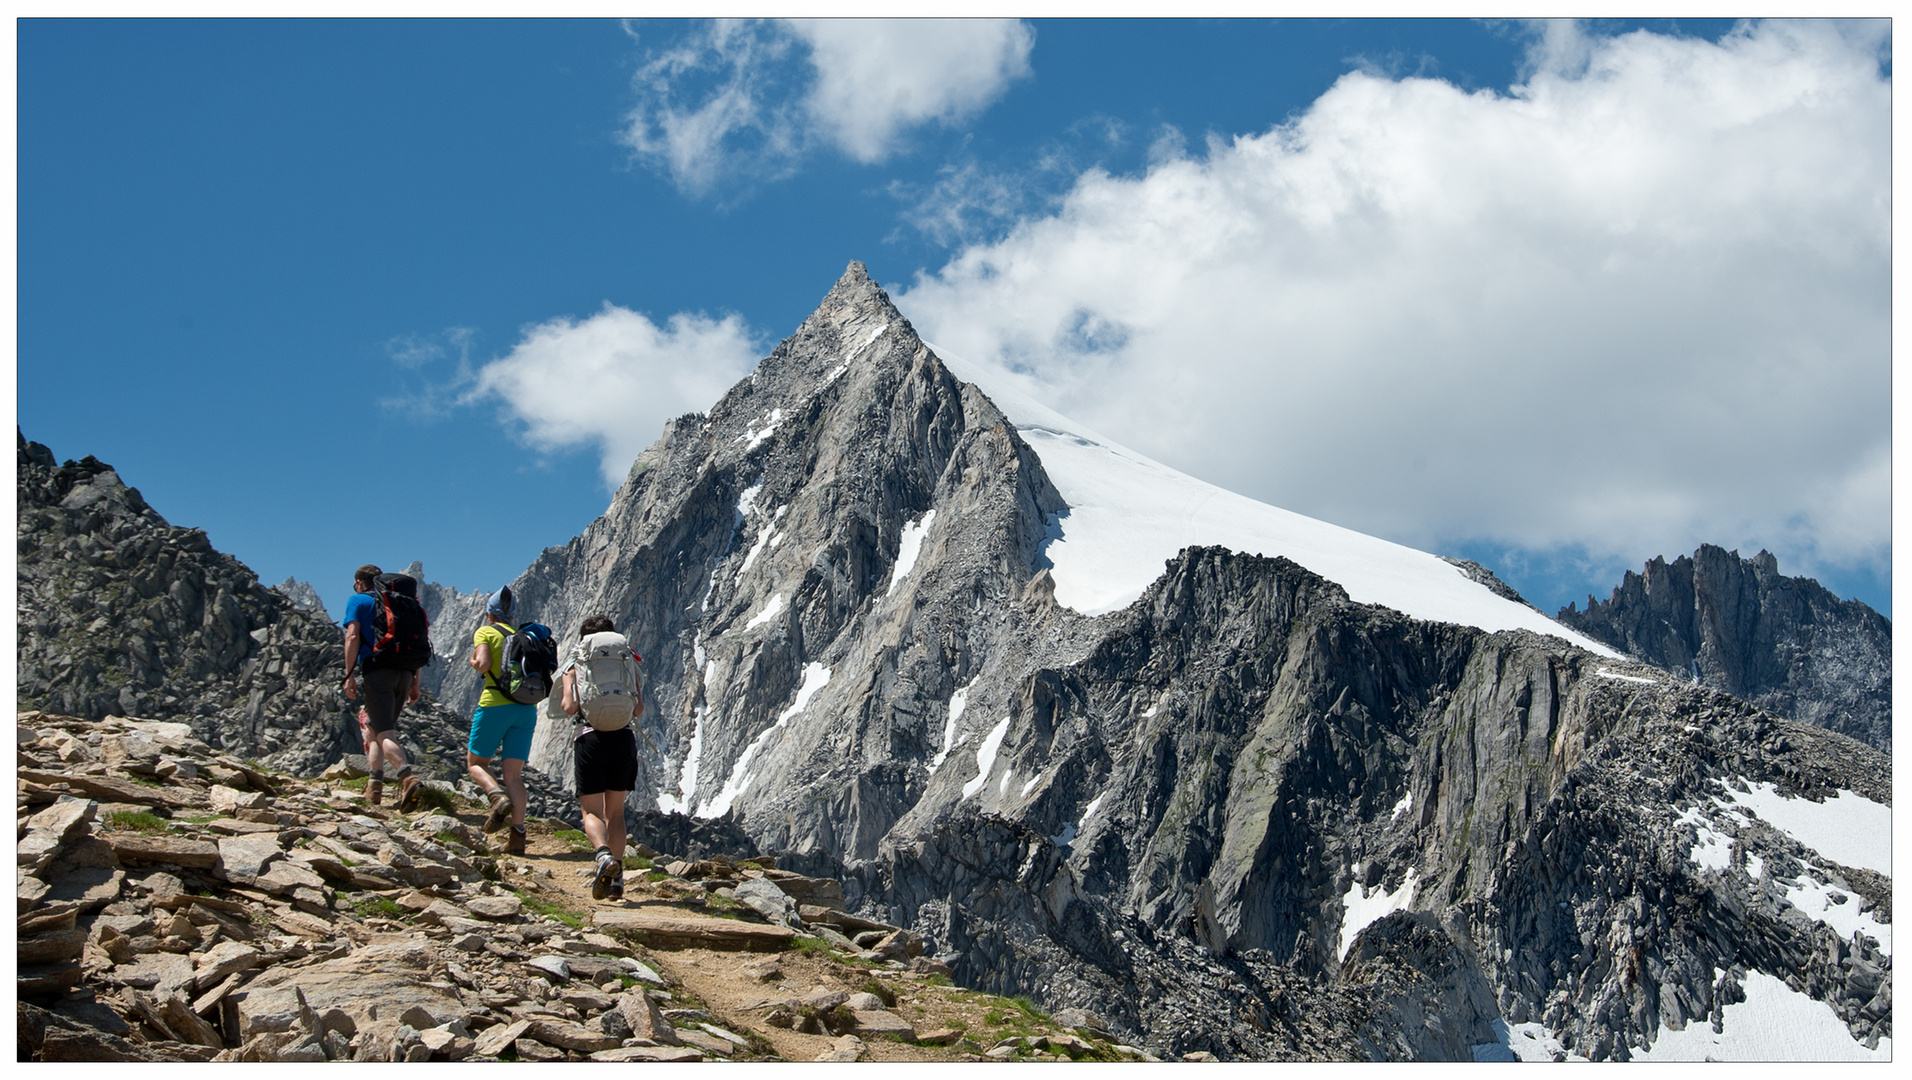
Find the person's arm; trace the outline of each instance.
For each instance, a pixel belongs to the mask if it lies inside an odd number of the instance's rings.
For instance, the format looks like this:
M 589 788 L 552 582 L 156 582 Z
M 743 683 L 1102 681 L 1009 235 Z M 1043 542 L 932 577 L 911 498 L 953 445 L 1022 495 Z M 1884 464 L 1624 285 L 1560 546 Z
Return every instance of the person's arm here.
M 471 667 L 481 673 L 488 673 L 491 666 L 491 651 L 488 643 L 475 644 L 468 662 Z
M 358 657 L 360 642 L 360 630 L 357 619 L 348 622 L 345 630 L 343 691 L 348 700 L 356 699 L 357 695 L 353 674 Z
M 576 698 L 575 685 L 575 669 L 569 669 L 564 672 L 561 682 L 561 707 L 566 715 L 577 715 L 580 705 Z

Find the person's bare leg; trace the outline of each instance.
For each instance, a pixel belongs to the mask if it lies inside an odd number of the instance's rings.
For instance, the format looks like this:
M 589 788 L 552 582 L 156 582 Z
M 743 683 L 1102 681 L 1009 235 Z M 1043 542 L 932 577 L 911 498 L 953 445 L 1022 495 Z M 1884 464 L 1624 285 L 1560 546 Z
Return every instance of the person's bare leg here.
M 513 807 L 512 825 L 519 830 L 524 829 L 528 805 L 528 793 L 522 777 L 525 761 L 521 759 L 507 758 L 503 762 L 504 782 Z
M 499 784 L 486 767 L 489 758 L 482 757 L 467 750 L 467 772 L 483 793 L 488 793 L 497 788 Z
M 625 856 L 627 840 L 624 807 L 627 792 L 617 791 L 608 791 L 602 794 L 604 819 L 608 826 L 607 840 L 598 842 L 609 847 L 614 857 L 621 863 Z
M 380 733 L 375 742 L 375 746 L 380 752 L 381 763 L 388 761 L 402 772 L 407 766 L 406 759 L 396 739 L 396 730 Z M 368 754 L 368 764 L 370 759 Z
M 604 817 L 605 792 L 579 796 L 582 819 L 582 828 L 589 842 L 596 848 L 607 847 L 607 823 Z

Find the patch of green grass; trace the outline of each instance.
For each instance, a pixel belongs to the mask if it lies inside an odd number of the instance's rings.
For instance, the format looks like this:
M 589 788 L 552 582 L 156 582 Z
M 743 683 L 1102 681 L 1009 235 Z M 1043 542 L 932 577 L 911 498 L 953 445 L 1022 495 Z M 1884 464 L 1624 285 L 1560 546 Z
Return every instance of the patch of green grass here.
M 827 956 L 833 953 L 834 947 L 826 940 L 816 937 L 804 935 L 800 935 L 792 939 L 792 945 L 797 951 L 819 956 Z
M 527 910 L 553 918 L 574 929 L 582 928 L 584 919 L 555 903 L 523 892 L 517 893 Z
M 651 870 L 654 864 L 650 858 L 637 855 L 626 855 L 624 865 L 627 870 Z
M 365 777 L 340 780 L 336 786 L 348 790 L 363 793 L 367 786 L 369 778 Z
M 455 810 L 454 798 L 450 793 L 428 785 L 421 785 L 418 792 L 418 809 L 422 811 L 450 814 Z
M 1000 1026 L 1008 1022 L 1009 1015 L 999 1010 L 991 1009 L 984 1014 L 984 1022 L 992 1026 Z
M 649 882 L 656 882 L 668 879 L 672 876 L 668 873 L 661 870 L 653 870 L 645 874 L 644 879 Z
M 190 824 L 203 824 L 217 819 L 220 815 L 209 813 L 204 814 L 195 814 L 182 817 L 177 820 Z
M 897 998 L 894 990 L 882 980 L 870 976 L 857 988 L 863 992 L 871 994 L 882 1000 L 886 1009 L 894 1008 Z
M 136 773 L 125 774 L 135 782 L 144 786 L 157 788 L 167 786 L 164 782 L 156 778 Z
M 404 919 L 413 914 L 388 897 L 372 895 L 354 904 L 354 910 L 362 917 L 377 917 L 393 919 Z
M 940 974 L 933 974 L 925 981 L 925 985 L 941 987 L 951 987 L 955 985 L 950 977 Z
M 594 847 L 584 833 L 578 830 L 568 828 L 559 830 L 554 833 L 554 839 L 562 842 L 575 851 L 593 851 Z
M 457 835 L 447 830 L 439 830 L 434 837 L 443 844 L 460 849 L 465 849 L 464 841 Z
M 1050 1017 L 1038 1007 L 1031 999 L 1024 995 L 1018 995 L 1007 1000 L 1013 1005 L 1031 1022 L 1040 1024 L 1049 1022 Z
M 169 827 L 167 822 L 148 811 L 114 811 L 107 816 L 107 823 L 115 828 L 148 833 L 155 833 L 163 831 Z

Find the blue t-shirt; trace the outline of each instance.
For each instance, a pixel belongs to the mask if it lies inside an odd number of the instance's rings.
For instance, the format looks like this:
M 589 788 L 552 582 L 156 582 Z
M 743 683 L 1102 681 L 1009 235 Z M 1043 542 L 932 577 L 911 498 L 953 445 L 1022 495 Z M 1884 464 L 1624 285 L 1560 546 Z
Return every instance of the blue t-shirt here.
M 356 593 L 348 600 L 345 610 L 345 616 L 340 625 L 344 629 L 356 621 L 360 628 L 360 640 L 358 662 L 361 667 L 369 658 L 372 652 L 371 641 L 374 635 L 374 619 L 375 603 L 373 595 L 368 593 Z

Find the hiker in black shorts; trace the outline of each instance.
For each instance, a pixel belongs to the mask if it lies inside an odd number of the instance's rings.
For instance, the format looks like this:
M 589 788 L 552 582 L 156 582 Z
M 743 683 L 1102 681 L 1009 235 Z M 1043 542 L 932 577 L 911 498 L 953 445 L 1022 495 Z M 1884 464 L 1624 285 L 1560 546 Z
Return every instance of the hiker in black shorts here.
M 622 869 L 626 843 L 624 800 L 637 781 L 637 762 L 634 720 L 644 711 L 637 666 L 638 659 L 624 636 L 616 633 L 609 616 L 593 615 L 583 620 L 576 649 L 560 675 L 561 708 L 582 721 L 575 739 L 575 776 L 586 837 L 595 845 L 597 866 L 592 887 L 594 899 L 623 899 Z
M 367 805 L 378 805 L 381 801 L 387 761 L 396 766 L 403 799 L 419 784 L 396 739 L 397 716 L 404 705 L 417 702 L 422 688 L 418 671 L 399 668 L 371 668 L 367 663 L 373 651 L 375 605 L 373 595 L 381 569 L 368 563 L 354 572 L 354 596 L 348 601 L 343 622 L 345 638 L 343 691 L 347 699 L 360 699 L 363 703 L 365 749 L 370 777 L 366 790 Z

